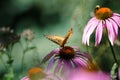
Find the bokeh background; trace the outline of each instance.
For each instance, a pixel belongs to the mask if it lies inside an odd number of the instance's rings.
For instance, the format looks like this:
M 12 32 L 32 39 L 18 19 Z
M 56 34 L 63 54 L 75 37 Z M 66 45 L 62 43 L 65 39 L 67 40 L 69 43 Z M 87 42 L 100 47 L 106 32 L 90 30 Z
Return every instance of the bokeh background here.
M 111 51 L 108 45 L 104 44 L 100 45 L 100 46 L 95 48 L 94 45 L 88 46 L 82 45 L 81 41 L 83 29 L 87 22 L 91 17 L 93 13 L 94 9 L 96 5 L 99 5 L 103 7 L 108 7 L 114 12 L 120 13 L 120 0 L 0 0 L 0 27 L 9 27 L 14 30 L 17 34 L 21 34 L 23 30 L 28 29 L 32 29 L 35 33 L 35 38 L 29 44 L 36 47 L 36 49 L 28 51 L 24 56 L 24 72 L 20 73 L 23 51 L 21 47 L 18 43 L 16 43 L 12 51 L 12 56 L 14 60 L 12 65 L 15 75 L 15 80 L 20 80 L 18 79 L 26 75 L 27 70 L 28 70 L 33 67 L 38 66 L 43 67 L 43 69 L 46 65 L 47 64 L 41 65 L 41 61 L 45 55 L 49 53 L 52 50 L 60 46 L 58 46 L 58 45 L 46 39 L 46 38 L 43 36 L 48 34 L 55 35 L 59 35 L 64 36 L 70 27 L 74 28 L 73 29 L 73 34 L 71 38 L 68 41 L 66 45 L 73 46 L 77 46 L 79 47 L 81 51 L 90 53 L 93 58 L 102 70 L 107 71 L 109 72 L 114 62 L 113 58 L 111 54 Z M 0 76 L 1 80 L 4 75 L 4 73 L 6 73 L 4 66 L 0 60 Z M 114 49 L 116 53 L 117 57 L 118 61 L 120 57 L 120 45 L 115 44 Z M 0 55 L 3 59 L 5 62 L 7 59 L 5 55 Z M 120 39 L 118 36 L 118 40 Z

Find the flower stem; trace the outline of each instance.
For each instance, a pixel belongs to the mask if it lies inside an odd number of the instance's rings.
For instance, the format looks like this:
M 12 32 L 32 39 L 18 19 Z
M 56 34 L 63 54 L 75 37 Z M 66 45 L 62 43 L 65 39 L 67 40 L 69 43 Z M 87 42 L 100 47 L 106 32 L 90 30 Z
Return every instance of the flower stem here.
M 24 57 L 25 53 L 23 53 L 21 65 L 21 72 L 23 72 L 23 68 L 24 62 Z
M 4 66 L 7 71 L 8 69 L 5 63 L 1 57 L 0 59 Z
M 26 44 L 27 42 L 25 50 L 24 47 L 23 49 L 23 53 L 22 57 L 21 66 L 21 72 L 23 72 L 24 66 L 24 62 L 25 54 L 28 49 L 28 43 L 26 39 Z M 20 41 L 20 45 L 23 47 L 23 45 L 22 44 Z
M 109 40 L 109 43 L 112 53 L 114 59 L 117 65 L 118 65 L 118 62 L 116 57 L 115 52 L 112 45 L 111 44 Z

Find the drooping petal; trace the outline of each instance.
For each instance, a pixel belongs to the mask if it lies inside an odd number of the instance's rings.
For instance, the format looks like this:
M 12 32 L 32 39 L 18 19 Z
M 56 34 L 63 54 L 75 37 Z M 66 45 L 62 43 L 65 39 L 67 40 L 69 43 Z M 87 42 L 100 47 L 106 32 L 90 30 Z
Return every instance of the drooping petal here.
M 96 20 L 92 26 L 91 24 L 91 27 L 87 33 L 86 35 L 87 45 L 89 45 L 89 42 L 90 36 L 93 32 L 97 26 L 99 22 L 99 20 Z
M 54 54 L 58 54 L 60 49 L 58 48 L 55 49 L 48 54 L 43 58 L 42 63 L 43 63 L 49 60 Z
M 61 78 L 56 75 L 50 74 L 49 74 L 43 79 L 39 79 L 42 80 L 63 80 Z
M 115 37 L 116 37 L 113 29 L 112 22 L 111 24 L 108 20 L 104 21 L 106 22 L 106 26 L 108 31 L 108 37 L 110 41 L 111 45 L 113 45 L 113 43 L 115 39 Z
M 63 65 L 64 68 L 70 68 L 68 69 L 73 68 L 71 61 L 72 60 L 63 60 L 64 64 Z
M 64 63 L 61 71 L 61 76 L 66 80 L 68 79 L 66 78 L 68 78 L 70 73 L 73 68 L 71 61 L 69 61 L 63 60 Z
M 77 57 L 73 59 L 73 62 L 76 67 L 86 68 L 87 66 L 87 61 L 86 60 L 82 58 Z
M 91 24 L 90 23 L 95 21 L 96 19 L 96 17 L 94 17 L 90 19 L 87 24 Z
M 84 52 L 78 52 L 80 53 L 76 53 L 76 57 L 79 57 L 88 59 L 90 62 L 92 59 L 92 58 L 88 53 Z
M 119 16 L 120 18 L 120 14 L 117 13 L 113 13 L 113 16 Z
M 95 20 L 97 19 L 95 17 L 91 19 L 90 20 L 85 27 L 83 32 L 82 41 L 83 44 L 86 44 L 86 37 L 87 33 L 91 27 L 91 25 L 93 25 Z
M 54 56 L 49 62 L 47 67 L 46 70 L 48 72 L 52 69 L 55 63 L 55 62 L 57 59 L 56 60 Z
M 62 72 L 66 71 L 64 70 L 69 70 L 73 68 L 71 61 L 72 60 L 66 61 L 68 60 L 63 60 L 64 64 L 63 65 Z
M 116 16 L 112 16 L 114 17 L 111 17 L 118 25 L 120 28 L 120 17 Z
M 59 60 L 55 68 L 54 73 L 59 73 L 60 70 L 63 65 L 62 64 L 62 60 Z
M 96 29 L 95 40 L 95 46 L 96 46 L 101 42 L 102 36 L 103 27 L 102 24 L 102 20 L 101 20 L 98 25 Z
M 112 23 L 113 29 L 114 32 L 116 37 L 118 36 L 118 25 L 113 21 L 115 20 L 109 19 L 110 23 Z

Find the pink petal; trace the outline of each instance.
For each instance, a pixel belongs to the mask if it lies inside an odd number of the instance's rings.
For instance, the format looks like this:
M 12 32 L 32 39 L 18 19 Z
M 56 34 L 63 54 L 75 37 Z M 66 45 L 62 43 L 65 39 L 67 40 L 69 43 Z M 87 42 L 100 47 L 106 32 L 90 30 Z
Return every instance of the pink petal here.
M 26 76 L 21 79 L 22 80 L 28 80 L 30 79 Z
M 90 71 L 84 70 L 76 69 L 72 71 L 70 75 L 69 79 L 66 80 L 112 80 L 110 76 L 107 74 L 103 72 L 99 71 Z
M 111 24 L 108 20 L 104 21 L 106 22 L 106 26 L 108 31 L 108 37 L 110 41 L 111 45 L 113 45 L 113 43 L 115 39 L 115 37 L 116 37 L 113 29 L 112 22 Z
M 73 68 L 71 61 L 72 60 L 67 61 L 69 60 L 64 60 L 65 66 L 69 68 L 69 69 Z
M 120 18 L 120 14 L 117 13 L 113 13 L 113 16 L 119 16 Z
M 62 60 L 63 62 L 63 70 L 64 68 L 68 69 L 69 67 L 69 70 L 72 66 L 71 61 L 69 60 Z
M 73 59 L 73 62 L 76 67 L 81 67 L 82 68 L 87 67 L 87 61 L 86 60 L 82 58 L 77 57 Z
M 80 53 L 76 53 L 76 57 L 85 58 L 87 60 L 91 61 L 92 59 L 92 58 L 88 53 L 84 52 L 78 52 Z
M 90 19 L 86 26 L 85 27 L 83 32 L 82 41 L 83 44 L 86 44 L 86 35 L 88 31 L 91 27 L 91 25 L 93 25 L 95 20 L 96 20 L 95 16 L 94 18 Z
M 99 20 L 97 20 L 93 23 L 95 24 L 92 24 L 90 28 L 86 34 L 87 45 L 89 45 L 89 42 L 90 36 L 93 32 L 97 26 L 99 22 Z
M 50 74 L 49 74 L 43 79 L 39 79 L 42 80 L 63 80 L 61 78 L 56 75 Z
M 62 60 L 59 60 L 55 68 L 55 72 L 53 73 L 59 73 L 59 71 L 62 66 Z
M 120 28 L 120 17 L 116 16 L 112 16 L 114 17 L 111 17 L 118 25 Z
M 102 30 L 103 32 L 102 20 L 99 22 L 97 29 L 96 27 L 96 32 L 95 37 L 96 35 L 95 40 L 95 46 L 97 46 L 100 42 L 102 38 Z
M 54 58 L 56 57 L 53 58 L 50 60 L 46 69 L 46 72 L 50 72 L 54 65 L 56 60 L 58 60 Z
M 118 25 L 113 21 L 115 20 L 109 19 L 110 23 L 112 23 L 113 28 L 116 38 L 118 35 Z
M 91 24 L 90 23 L 96 20 L 96 17 L 94 17 L 90 19 L 87 24 Z
M 58 48 L 57 48 L 53 50 L 43 58 L 42 63 L 43 63 L 49 60 L 54 54 L 58 54 L 60 49 Z
M 64 63 L 62 68 L 61 71 L 61 76 L 65 79 L 63 80 L 68 80 L 65 78 L 68 78 L 70 73 L 73 68 L 72 69 L 72 65 L 71 61 L 63 60 Z

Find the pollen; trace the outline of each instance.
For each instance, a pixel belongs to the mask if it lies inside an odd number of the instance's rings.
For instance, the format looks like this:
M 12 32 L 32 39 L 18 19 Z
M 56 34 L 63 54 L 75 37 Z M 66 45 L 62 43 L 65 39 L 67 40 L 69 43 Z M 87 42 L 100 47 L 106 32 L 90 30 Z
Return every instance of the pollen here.
M 104 20 L 111 17 L 113 13 L 112 12 L 109 8 L 104 7 L 102 8 L 98 8 L 95 10 L 95 14 L 96 18 L 100 20 Z
M 31 79 L 29 80 L 37 80 L 45 77 L 45 75 L 44 71 L 40 68 L 33 68 L 29 70 L 27 75 L 29 75 L 27 76 Z
M 61 59 L 69 60 L 73 58 L 74 58 L 75 55 L 74 50 L 74 49 L 68 46 L 65 46 L 61 48 L 60 51 L 59 55 Z

